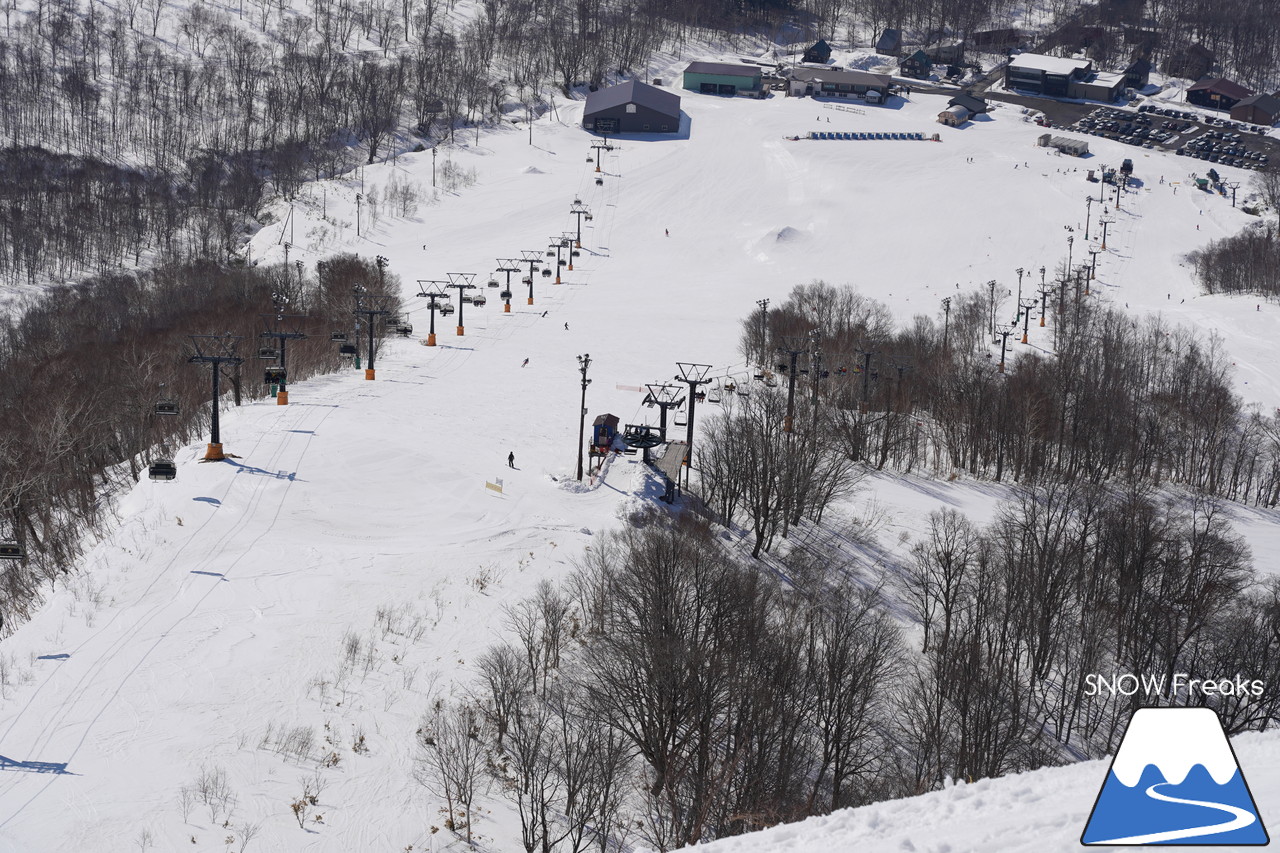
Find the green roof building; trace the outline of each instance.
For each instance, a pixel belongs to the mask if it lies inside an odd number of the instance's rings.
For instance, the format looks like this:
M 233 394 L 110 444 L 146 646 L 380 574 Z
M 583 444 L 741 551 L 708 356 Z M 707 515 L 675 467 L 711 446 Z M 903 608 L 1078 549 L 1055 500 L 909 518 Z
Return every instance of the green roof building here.
M 736 64 L 695 61 L 690 64 L 683 75 L 683 88 L 708 94 L 733 95 L 743 91 L 752 92 L 760 91 L 761 87 L 762 69 L 757 66 Z

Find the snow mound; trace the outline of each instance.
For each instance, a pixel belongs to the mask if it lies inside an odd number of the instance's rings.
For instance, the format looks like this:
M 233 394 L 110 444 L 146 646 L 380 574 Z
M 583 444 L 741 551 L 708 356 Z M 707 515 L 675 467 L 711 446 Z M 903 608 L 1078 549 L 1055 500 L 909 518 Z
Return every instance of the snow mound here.
M 774 241 L 779 244 L 790 244 L 799 242 L 804 240 L 809 236 L 807 232 L 788 226 L 784 226 L 773 235 Z
M 522 174 L 546 174 L 543 171 L 535 166 L 528 166 L 522 170 Z

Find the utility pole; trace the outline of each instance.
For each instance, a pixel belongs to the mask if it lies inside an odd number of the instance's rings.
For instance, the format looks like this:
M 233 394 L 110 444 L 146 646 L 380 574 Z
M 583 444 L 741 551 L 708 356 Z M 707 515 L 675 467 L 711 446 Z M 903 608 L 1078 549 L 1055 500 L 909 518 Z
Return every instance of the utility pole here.
M 683 382 L 689 386 L 687 401 L 688 408 L 686 472 L 686 488 L 688 488 L 692 469 L 695 416 L 696 404 L 700 394 L 698 387 L 713 381 L 705 377 L 710 370 L 712 365 L 693 363 L 676 363 L 681 374 L 674 376 L 675 380 Z
M 276 397 L 278 405 L 288 405 L 287 378 L 287 341 L 304 339 L 308 337 L 300 330 L 307 318 L 300 315 L 286 315 L 282 314 L 283 302 L 279 302 L 276 315 L 260 315 L 264 322 L 265 331 L 259 335 L 264 339 L 274 338 L 279 341 L 278 363 L 280 370 Z
M 580 483 L 583 478 L 583 448 L 585 436 L 585 420 L 587 412 L 585 397 L 587 389 L 592 380 L 587 377 L 591 359 L 588 353 L 577 357 L 579 364 L 579 370 L 581 374 L 581 387 L 582 395 L 581 402 L 580 429 L 578 443 L 577 469 L 576 478 Z
M 541 258 L 541 253 L 536 250 L 521 250 L 522 256 L 520 263 L 529 263 L 529 271 L 526 280 L 528 287 L 528 305 L 534 305 L 534 273 L 538 265 L 542 263 Z
M 456 332 L 457 336 L 464 336 L 463 294 L 467 290 L 476 288 L 473 283 L 476 273 L 446 273 L 449 282 L 447 287 L 457 289 L 459 293 L 458 318 Z
M 375 379 L 375 361 L 376 351 L 374 331 L 376 317 L 388 315 L 390 311 L 381 306 L 385 306 L 387 297 L 382 296 L 368 297 L 376 307 L 364 307 L 362 300 L 354 313 L 365 318 L 368 328 L 368 357 L 365 372 L 365 379 L 371 381 Z
M 1025 345 L 1029 343 L 1029 325 L 1030 311 L 1036 304 L 1034 298 L 1019 302 L 1022 312 L 1024 329 L 1021 343 Z
M 448 282 L 444 280 L 417 280 L 421 290 L 416 296 L 429 299 L 429 331 L 426 346 L 436 346 L 435 319 L 436 312 L 439 307 L 439 301 L 448 299 L 447 292 L 442 289 Z M 428 291 L 425 286 L 432 285 L 435 289 Z
M 949 346 L 949 314 L 952 300 L 950 296 L 941 300 L 944 313 L 944 328 L 943 351 L 945 355 L 948 352 Z
M 506 277 L 506 281 L 504 289 L 499 293 L 504 302 L 504 313 L 510 313 L 512 293 L 510 281 L 512 274 L 521 271 L 517 265 L 520 261 L 514 258 L 497 258 L 499 264 L 496 271 L 505 273 Z M 529 277 L 532 278 L 532 269 Z
M 227 333 L 222 335 L 189 335 L 196 353 L 188 358 L 188 363 L 203 363 L 212 365 L 212 390 L 211 435 L 203 461 L 220 461 L 226 458 L 224 454 L 220 436 L 219 410 L 220 400 L 220 373 L 222 364 L 240 365 L 244 359 L 237 356 L 235 351 L 241 337 Z
M 1005 359 L 1008 336 L 1013 333 L 1016 328 L 1016 324 L 1001 325 L 996 332 L 1001 336 L 1001 355 L 998 369 L 1000 373 L 1005 373 Z
M 778 348 L 779 353 L 789 356 L 789 364 L 780 365 L 788 374 L 788 385 L 787 406 L 783 430 L 787 433 L 792 433 L 794 424 L 794 398 L 796 379 L 798 371 L 797 366 L 798 357 L 808 351 L 801 343 L 800 339 L 795 336 L 784 336 L 784 346 Z
M 582 227 L 582 223 L 584 219 L 589 222 L 592 221 L 592 216 L 588 208 L 579 198 L 575 198 L 569 211 L 571 215 L 575 215 L 577 222 L 577 229 L 574 248 L 581 249 Z

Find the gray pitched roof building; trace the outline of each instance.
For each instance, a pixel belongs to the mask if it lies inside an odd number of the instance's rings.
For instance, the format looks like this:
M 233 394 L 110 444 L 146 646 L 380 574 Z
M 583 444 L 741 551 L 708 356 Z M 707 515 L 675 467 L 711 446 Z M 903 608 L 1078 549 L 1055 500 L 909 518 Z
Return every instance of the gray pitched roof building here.
M 679 95 L 633 80 L 591 93 L 587 97 L 583 118 L 583 128 L 602 133 L 637 132 L 678 132 L 680 124 L 680 100 Z

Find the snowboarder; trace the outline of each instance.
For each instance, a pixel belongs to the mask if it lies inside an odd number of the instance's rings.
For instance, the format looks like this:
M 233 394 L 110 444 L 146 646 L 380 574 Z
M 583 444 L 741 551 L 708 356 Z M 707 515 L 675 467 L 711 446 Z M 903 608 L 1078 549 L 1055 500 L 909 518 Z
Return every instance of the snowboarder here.
M 564 328 L 566 330 L 570 329 L 569 328 L 569 324 L 566 322 L 565 321 Z
M 665 236 L 669 237 L 669 229 L 664 229 Z
M 522 364 L 522 368 L 527 366 L 529 362 L 529 358 L 526 357 L 523 362 Z
M 508 464 L 510 468 L 514 468 L 514 452 L 509 452 L 508 459 Z

